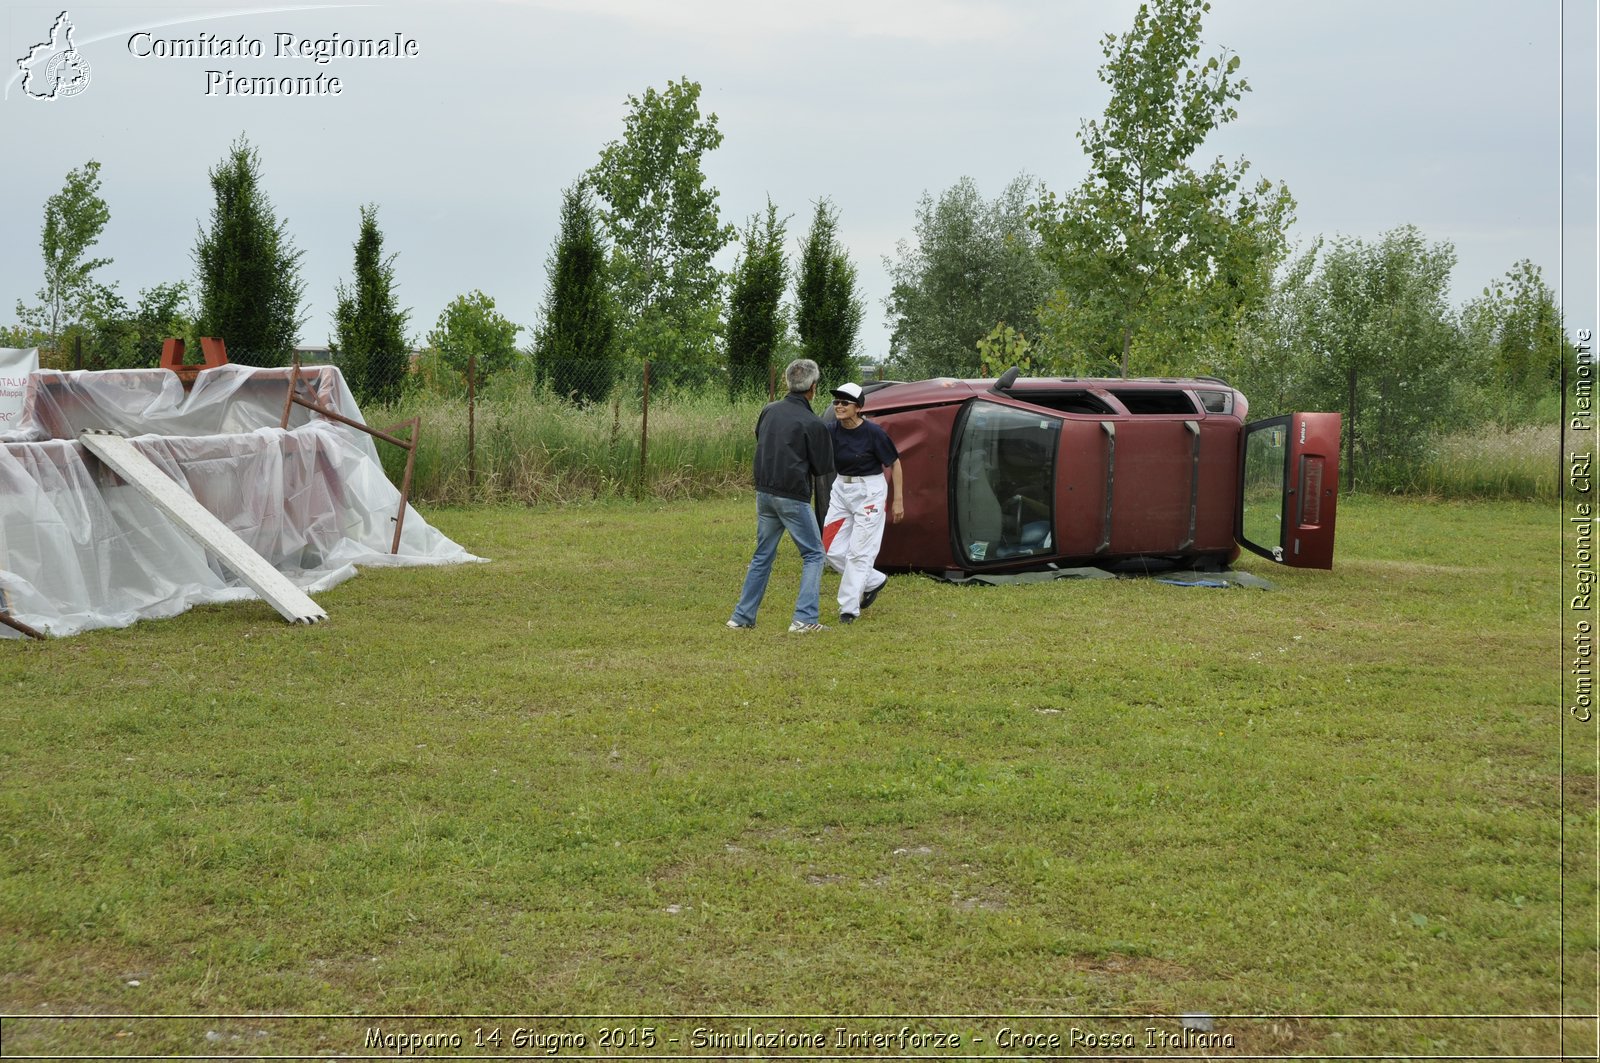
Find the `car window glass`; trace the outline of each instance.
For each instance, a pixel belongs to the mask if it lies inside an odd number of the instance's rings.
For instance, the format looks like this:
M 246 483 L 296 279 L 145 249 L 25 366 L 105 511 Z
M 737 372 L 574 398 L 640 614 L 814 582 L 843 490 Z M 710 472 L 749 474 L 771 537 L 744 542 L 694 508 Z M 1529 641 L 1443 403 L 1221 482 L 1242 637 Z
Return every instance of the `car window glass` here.
M 1086 391 L 1074 391 L 1045 393 L 1031 392 L 1022 392 L 1014 393 L 1013 397 L 1029 403 L 1066 413 L 1100 416 L 1115 413 L 1111 406 L 1098 396 Z
M 1276 558 L 1281 554 L 1282 530 L 1288 451 L 1288 418 L 1278 418 L 1252 427 L 1247 431 L 1243 477 L 1241 530 L 1244 544 L 1264 555 Z
M 957 437 L 952 473 L 956 535 L 966 561 L 979 564 L 1052 552 L 1055 466 L 1061 419 L 978 400 L 969 407 Z
M 1197 412 L 1193 402 L 1185 392 L 1132 389 L 1110 391 L 1131 414 L 1159 414 L 1192 416 Z

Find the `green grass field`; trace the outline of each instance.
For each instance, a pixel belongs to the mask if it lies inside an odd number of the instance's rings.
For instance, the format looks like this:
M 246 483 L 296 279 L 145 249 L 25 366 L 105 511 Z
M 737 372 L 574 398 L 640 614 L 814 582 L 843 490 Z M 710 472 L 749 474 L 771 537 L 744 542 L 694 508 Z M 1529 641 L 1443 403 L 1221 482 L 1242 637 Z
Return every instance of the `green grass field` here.
M 1062 1015 L 1078 1019 L 922 1021 L 966 1033 L 966 1052 L 994 1054 L 996 1026 L 1118 1034 L 1178 1023 L 1114 1017 L 1209 1012 L 1235 1043 L 1211 1054 L 1556 1054 L 1563 1025 L 1553 1018 L 1441 1019 L 1392 1016 L 1541 1015 L 1591 1011 L 1594 1000 L 1594 750 L 1568 738 L 1564 824 L 1555 507 L 1345 499 L 1335 571 L 1299 572 L 1246 560 L 1276 591 L 1183 589 L 1143 579 L 964 588 L 898 576 L 858 624 L 806 638 L 785 634 L 799 563 L 786 543 L 757 630 L 725 630 L 754 534 L 750 497 L 703 502 L 429 510 L 428 518 L 491 565 L 367 573 L 319 597 L 331 622 L 293 629 L 261 602 L 204 608 L 173 620 L 43 643 L 0 643 L 0 1012 L 27 1015 L 196 1015 L 234 1018 L 4 1020 L 4 1054 L 361 1054 L 365 1029 L 454 1031 L 467 1039 L 491 1021 L 262 1017 L 271 1014 L 654 1015 L 659 1036 L 688 1036 L 686 1015 Z M 728 1029 L 828 1029 L 821 1018 L 723 1021 Z M 1594 1023 L 1568 1022 L 1567 1047 L 1593 1045 Z

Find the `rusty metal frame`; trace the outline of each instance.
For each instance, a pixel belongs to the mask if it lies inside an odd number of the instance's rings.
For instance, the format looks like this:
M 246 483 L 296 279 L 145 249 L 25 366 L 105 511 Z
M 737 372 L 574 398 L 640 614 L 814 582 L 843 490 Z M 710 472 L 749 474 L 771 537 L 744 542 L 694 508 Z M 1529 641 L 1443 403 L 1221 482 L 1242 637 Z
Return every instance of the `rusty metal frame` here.
M 420 431 L 420 416 L 390 426 L 387 430 L 376 429 L 346 416 L 314 400 L 302 397 L 298 392 L 301 368 L 297 353 L 290 372 L 288 387 L 280 427 L 287 429 L 290 414 L 294 405 L 300 405 L 331 420 L 359 430 L 407 451 L 407 458 L 400 491 L 401 497 L 395 520 L 396 526 L 390 554 L 398 554 L 405 513 L 408 506 L 416 452 Z M 404 427 L 410 427 L 409 440 L 399 438 L 392 433 Z
M 16 618 L 10 611 L 10 604 L 8 595 L 4 587 L 0 585 L 0 623 L 29 637 L 40 640 L 45 640 L 47 636 Z
M 42 633 L 17 619 L 8 610 L 0 609 L 0 623 L 34 639 L 45 640 L 46 636 Z
M 192 388 L 200 371 L 229 364 L 224 340 L 214 337 L 200 337 L 203 360 L 203 364 L 185 364 L 185 341 L 181 338 L 169 337 L 164 340 L 158 368 L 167 369 L 175 373 L 186 392 Z

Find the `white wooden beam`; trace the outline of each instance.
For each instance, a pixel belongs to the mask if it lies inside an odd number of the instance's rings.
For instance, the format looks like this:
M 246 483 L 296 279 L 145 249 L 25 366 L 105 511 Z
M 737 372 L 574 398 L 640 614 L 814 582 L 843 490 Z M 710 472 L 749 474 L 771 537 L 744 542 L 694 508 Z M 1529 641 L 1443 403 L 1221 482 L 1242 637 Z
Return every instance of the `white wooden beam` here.
M 85 447 L 127 482 L 134 486 L 199 544 L 214 555 L 291 623 L 312 623 L 327 619 L 327 613 L 205 508 L 118 433 L 89 429 L 78 436 Z

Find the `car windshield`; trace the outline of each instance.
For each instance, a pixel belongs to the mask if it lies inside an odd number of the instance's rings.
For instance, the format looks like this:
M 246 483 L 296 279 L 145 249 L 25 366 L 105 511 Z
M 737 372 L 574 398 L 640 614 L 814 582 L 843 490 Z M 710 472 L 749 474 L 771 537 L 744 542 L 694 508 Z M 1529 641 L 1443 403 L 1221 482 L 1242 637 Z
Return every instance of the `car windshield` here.
M 953 470 L 955 523 L 959 547 L 968 562 L 980 564 L 1049 553 L 1053 550 L 1053 506 L 1055 466 L 1061 419 L 980 400 L 970 405 L 954 446 Z

